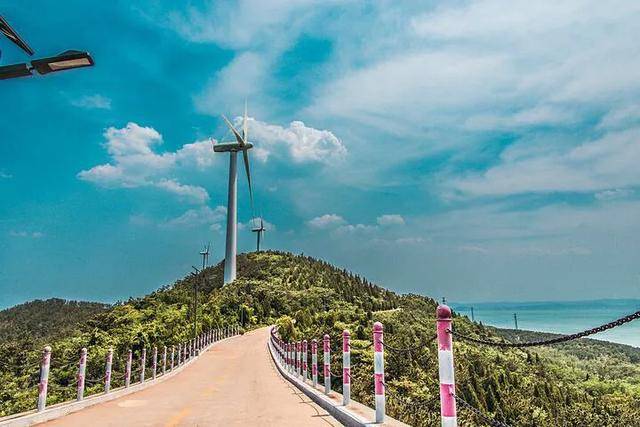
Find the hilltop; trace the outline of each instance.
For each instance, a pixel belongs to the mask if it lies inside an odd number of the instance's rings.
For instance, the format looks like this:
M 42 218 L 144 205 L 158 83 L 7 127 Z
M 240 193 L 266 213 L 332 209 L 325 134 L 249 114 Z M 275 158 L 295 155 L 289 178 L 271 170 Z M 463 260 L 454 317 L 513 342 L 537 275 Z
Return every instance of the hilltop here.
M 191 336 L 193 313 L 192 300 L 195 284 L 200 288 L 199 327 L 217 327 L 239 322 L 246 328 L 276 323 L 285 339 L 318 338 L 327 332 L 333 337 L 333 366 L 340 366 L 339 337 L 344 328 L 351 330 L 354 339 L 352 396 L 366 404 L 372 405 L 372 355 L 367 346 L 370 341 L 372 323 L 379 320 L 385 324 L 385 340 L 390 348 L 411 348 L 406 352 L 387 352 L 388 413 L 413 425 L 439 425 L 437 349 L 433 342 L 436 301 L 420 295 L 399 295 L 348 271 L 310 257 L 280 252 L 268 251 L 238 256 L 238 280 L 227 286 L 222 286 L 222 264 L 207 268 L 200 276 L 189 276 L 148 295 L 117 304 L 83 322 L 68 335 L 50 340 L 54 353 L 51 377 L 52 403 L 73 397 L 74 363 L 79 349 L 84 346 L 90 349 L 88 378 L 97 378 L 101 373 L 103 356 L 108 346 L 115 347 L 114 372 L 122 371 L 122 355 L 131 347 L 137 355 L 143 346 L 172 345 Z M 640 403 L 640 365 L 623 351 L 613 347 L 601 348 L 587 345 L 591 357 L 581 359 L 564 351 L 551 349 L 521 350 L 500 350 L 455 342 L 455 353 L 458 394 L 480 410 L 514 426 L 584 426 L 637 425 Z M 41 342 L 0 343 L 0 359 L 8 365 L 0 371 L 0 380 L 6 385 L 0 392 L 0 415 L 33 407 L 38 361 Z M 466 317 L 455 316 L 455 329 L 468 335 L 498 339 L 497 331 L 469 321 Z M 471 413 L 460 410 L 460 421 L 466 425 L 481 425 Z M 340 380 L 335 380 L 334 387 L 340 390 Z M 99 385 L 88 392 L 98 391 Z

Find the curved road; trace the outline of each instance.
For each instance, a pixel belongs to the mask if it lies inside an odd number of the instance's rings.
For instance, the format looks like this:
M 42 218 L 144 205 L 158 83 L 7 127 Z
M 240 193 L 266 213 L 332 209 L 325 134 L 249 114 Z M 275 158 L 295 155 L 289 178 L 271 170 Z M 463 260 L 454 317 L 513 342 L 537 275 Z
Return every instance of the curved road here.
M 48 426 L 196 426 L 340 426 L 338 422 L 282 377 L 277 371 L 267 349 L 268 328 L 263 328 L 244 335 L 216 344 L 180 373 L 165 381 L 138 392 L 105 403 L 99 404 L 44 424 Z

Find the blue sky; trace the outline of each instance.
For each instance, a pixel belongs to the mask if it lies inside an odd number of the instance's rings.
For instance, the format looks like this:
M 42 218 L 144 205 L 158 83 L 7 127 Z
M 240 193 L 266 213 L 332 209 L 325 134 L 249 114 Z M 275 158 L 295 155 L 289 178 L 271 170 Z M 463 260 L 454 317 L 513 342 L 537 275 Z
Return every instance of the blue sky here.
M 184 5 L 167 1 L 50 1 L 0 2 L 0 11 L 42 57 L 72 48 L 91 51 L 96 68 L 0 82 L 0 307 L 51 296 L 111 301 L 145 293 L 188 273 L 203 244 L 211 240 L 215 261 L 222 258 L 228 158 L 212 152 L 210 139 L 223 140 L 226 131 L 219 115 L 240 116 L 245 99 L 249 102 L 251 153 L 258 205 L 267 224 L 266 246 L 320 257 L 353 270 L 398 291 L 419 293 L 456 300 L 539 300 L 640 297 L 640 97 L 640 5 L 624 1 L 508 2 L 490 0 L 435 2 L 277 1 L 191 1 Z M 252 250 L 255 239 L 245 226 L 251 218 L 245 179 L 240 175 L 240 251 Z M 25 61 L 24 55 L 5 40 L 0 40 L 3 64 Z

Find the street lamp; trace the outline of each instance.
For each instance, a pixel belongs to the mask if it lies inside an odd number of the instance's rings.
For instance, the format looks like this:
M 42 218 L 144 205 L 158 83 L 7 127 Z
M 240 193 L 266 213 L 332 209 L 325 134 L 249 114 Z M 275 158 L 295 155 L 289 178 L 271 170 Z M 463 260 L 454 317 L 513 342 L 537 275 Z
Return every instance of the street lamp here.
M 75 50 L 68 50 L 58 55 L 41 59 L 33 60 L 30 64 L 24 63 L 0 66 L 0 80 L 28 76 L 32 75 L 32 71 L 35 70 L 42 75 L 54 72 L 63 71 L 71 69 L 93 66 L 94 62 L 89 53 Z M 12 29 L 4 18 L 0 15 L 0 32 L 29 55 L 33 55 L 34 52 L 24 40 Z

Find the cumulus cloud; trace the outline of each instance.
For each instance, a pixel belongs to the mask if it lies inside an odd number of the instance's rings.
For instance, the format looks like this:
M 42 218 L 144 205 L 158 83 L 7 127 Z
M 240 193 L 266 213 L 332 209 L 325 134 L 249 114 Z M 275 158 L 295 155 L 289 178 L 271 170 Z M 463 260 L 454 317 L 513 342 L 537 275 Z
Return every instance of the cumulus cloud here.
M 161 134 L 152 127 L 146 127 L 130 122 L 123 128 L 110 127 L 103 133 L 106 140 L 104 145 L 111 158 L 109 163 L 98 165 L 78 173 L 78 178 L 108 188 L 154 187 L 199 204 L 204 203 L 209 200 L 209 196 L 205 188 L 180 183 L 172 174 L 182 170 L 202 169 L 213 164 L 213 154 L 210 141 L 200 141 L 184 145 L 178 151 L 159 153 L 155 148 L 163 143 Z
M 341 140 L 328 130 L 320 130 L 306 126 L 302 121 L 292 121 L 287 128 L 251 119 L 249 126 L 250 140 L 255 141 L 259 146 L 258 159 L 265 161 L 271 156 L 276 156 L 284 154 L 291 158 L 296 163 L 314 162 L 329 163 L 343 159 L 347 155 L 347 150 Z
M 208 206 L 203 206 L 196 209 L 190 209 L 178 217 L 166 221 L 163 225 L 169 227 L 194 227 L 208 225 L 214 230 L 218 230 L 221 228 L 221 224 L 226 220 L 226 207 L 222 206 L 218 206 L 213 209 Z
M 399 225 L 403 225 L 405 224 L 405 220 L 404 219 L 401 215 L 397 214 L 386 214 L 378 217 L 377 218 L 377 224 L 383 226 Z
M 84 96 L 76 99 L 71 100 L 71 104 L 74 106 L 87 109 L 101 109 L 110 110 L 112 101 L 108 98 L 99 94 L 98 94 Z
M 327 214 L 320 216 L 316 217 L 308 221 L 307 223 L 310 227 L 318 229 L 322 229 L 333 228 L 345 224 L 346 222 L 342 217 L 336 214 Z
M 163 179 L 155 184 L 157 187 L 169 192 L 191 200 L 196 203 L 203 204 L 209 200 L 209 193 L 201 187 L 181 184 L 173 179 Z

